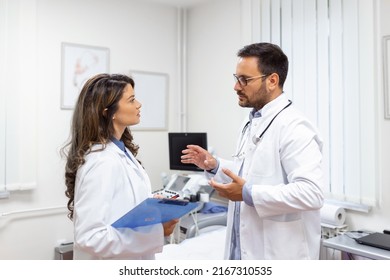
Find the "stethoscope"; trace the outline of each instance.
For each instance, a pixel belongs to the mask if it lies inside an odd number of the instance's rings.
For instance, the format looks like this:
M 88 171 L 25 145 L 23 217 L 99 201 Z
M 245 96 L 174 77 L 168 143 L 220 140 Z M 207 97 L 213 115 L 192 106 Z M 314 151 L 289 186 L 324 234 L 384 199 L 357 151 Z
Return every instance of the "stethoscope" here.
M 246 134 L 248 130 L 251 121 L 248 121 L 245 125 L 242 131 L 238 153 L 234 155 L 232 155 L 232 157 L 240 159 L 240 160 L 244 158 L 245 153 L 243 149 L 247 141 L 248 137 L 244 137 Z M 278 115 L 292 104 L 292 100 L 288 100 L 289 102 L 286 106 L 279 111 L 272 119 L 265 129 L 257 136 L 255 134 L 252 140 L 255 145 L 257 145 L 258 144 L 265 133 L 269 128 L 275 119 Z

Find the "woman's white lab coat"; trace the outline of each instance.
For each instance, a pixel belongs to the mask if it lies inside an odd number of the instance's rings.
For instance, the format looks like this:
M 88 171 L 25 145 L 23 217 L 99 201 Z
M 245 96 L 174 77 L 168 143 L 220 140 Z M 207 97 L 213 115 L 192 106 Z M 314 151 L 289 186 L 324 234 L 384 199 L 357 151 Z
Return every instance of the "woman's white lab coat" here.
M 277 116 L 260 141 L 258 137 L 265 129 L 275 115 L 289 103 L 283 94 L 262 108 L 262 117 L 253 119 L 250 127 L 248 140 L 242 149 L 245 149 L 245 160 L 239 158 L 232 161 L 220 160 L 220 166 L 215 179 L 227 182 L 227 177 L 220 172 L 222 167 L 229 168 L 237 174 L 243 163 L 242 176 L 248 183 L 253 185 L 251 194 L 253 198 L 254 206 L 250 206 L 241 201 L 240 224 L 241 259 L 318 259 L 319 255 L 321 231 L 320 222 L 320 209 L 323 203 L 323 174 L 321 166 L 322 154 L 321 155 L 322 143 L 314 127 L 291 105 Z M 225 258 L 229 257 L 234 208 L 234 203 L 230 201 L 229 206 Z M 238 140 L 237 154 L 240 153 L 240 140 Z
M 110 225 L 115 221 L 151 195 L 151 187 L 149 178 L 143 168 L 131 154 L 132 162 L 114 143 L 109 142 L 104 150 L 90 153 L 86 156 L 86 161 L 77 172 L 75 189 L 74 212 L 74 259 L 154 259 L 154 254 L 162 251 L 163 241 L 163 228 L 161 224 L 133 229 L 115 229 Z M 101 145 L 93 146 L 93 150 L 100 149 Z

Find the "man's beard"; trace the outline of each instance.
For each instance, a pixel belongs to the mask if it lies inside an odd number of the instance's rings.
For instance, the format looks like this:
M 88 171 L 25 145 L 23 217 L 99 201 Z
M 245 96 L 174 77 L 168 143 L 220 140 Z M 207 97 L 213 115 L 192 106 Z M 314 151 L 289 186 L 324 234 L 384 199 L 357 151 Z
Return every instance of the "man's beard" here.
M 236 91 L 237 95 L 239 99 L 238 102 L 239 106 L 240 106 L 244 108 L 252 107 L 251 105 L 250 107 L 249 101 L 246 95 L 244 94 L 240 91 Z

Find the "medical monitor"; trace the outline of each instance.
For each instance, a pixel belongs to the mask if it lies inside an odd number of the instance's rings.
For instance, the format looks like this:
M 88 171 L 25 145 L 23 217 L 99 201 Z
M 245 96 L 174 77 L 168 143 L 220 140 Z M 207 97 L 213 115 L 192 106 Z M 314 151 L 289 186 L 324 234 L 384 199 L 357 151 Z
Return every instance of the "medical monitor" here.
M 173 170 L 199 171 L 204 171 L 193 164 L 187 164 L 181 163 L 182 150 L 186 149 L 186 146 L 190 144 L 198 145 L 207 150 L 207 134 L 202 132 L 203 133 L 189 133 L 184 132 L 180 133 L 168 133 L 169 147 L 169 157 L 170 169 Z

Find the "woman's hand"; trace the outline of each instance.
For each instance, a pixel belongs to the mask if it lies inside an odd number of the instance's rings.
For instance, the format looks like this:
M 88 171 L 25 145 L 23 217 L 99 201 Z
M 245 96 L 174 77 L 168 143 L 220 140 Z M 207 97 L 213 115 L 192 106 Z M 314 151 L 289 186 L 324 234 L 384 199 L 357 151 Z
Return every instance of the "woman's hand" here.
M 175 227 L 179 220 L 180 219 L 173 219 L 175 220 L 171 220 L 167 222 L 163 223 L 164 235 L 165 236 L 167 236 L 171 235 Z

